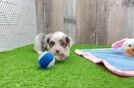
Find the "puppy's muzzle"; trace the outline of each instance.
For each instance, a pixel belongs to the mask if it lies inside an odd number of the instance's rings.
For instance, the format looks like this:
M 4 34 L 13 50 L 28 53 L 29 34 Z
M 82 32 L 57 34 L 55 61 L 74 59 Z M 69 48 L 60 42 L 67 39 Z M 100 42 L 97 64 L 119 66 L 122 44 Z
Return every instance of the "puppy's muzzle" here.
M 59 51 L 61 50 L 56 50 L 56 52 L 55 50 L 56 54 L 60 56 L 64 56 L 64 54 Z
M 56 46 L 53 46 L 51 50 L 52 50 L 52 51 L 55 55 L 57 60 L 65 60 L 67 57 L 66 53 L 67 53 L 65 49 L 66 48 L 64 48 L 59 45 L 54 45 Z

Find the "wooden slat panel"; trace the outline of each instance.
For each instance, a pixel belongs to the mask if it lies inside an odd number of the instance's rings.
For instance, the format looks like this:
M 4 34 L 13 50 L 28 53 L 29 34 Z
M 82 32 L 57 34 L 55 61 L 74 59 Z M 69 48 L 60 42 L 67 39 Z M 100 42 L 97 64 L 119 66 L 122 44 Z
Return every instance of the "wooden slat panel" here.
M 96 4 L 97 2 L 96 15 L 97 13 L 96 18 L 96 44 L 107 44 L 107 32 L 108 18 L 108 9 L 109 11 L 108 4 L 108 0 L 97 0 Z
M 44 14 L 45 12 L 44 16 L 45 20 L 44 18 L 45 22 L 45 23 L 44 26 L 45 24 L 44 31 L 46 33 L 52 33 L 54 31 L 53 24 L 53 13 L 54 15 L 53 8 L 53 0 L 44 0 Z
M 134 21 L 134 1 L 132 0 L 110 0 L 110 2 L 109 7 L 110 5 L 109 16 L 108 31 L 108 44 L 110 44 L 117 40 L 127 37 L 132 38 L 134 37 L 134 25 L 133 27 Z
M 124 20 L 123 23 L 124 21 L 123 32 L 123 36 L 125 37 L 134 38 L 134 0 L 123 0 L 124 16 Z
M 54 31 L 64 31 L 64 0 L 60 0 L 56 1 L 58 0 L 53 0 L 53 27 Z
M 74 44 L 76 42 L 75 38 L 76 40 L 76 0 L 65 0 L 64 13 L 64 32 L 70 36 L 71 37 L 72 37 Z
M 96 12 L 96 0 L 77 0 L 77 5 L 76 3 L 77 7 L 76 11 L 77 13 L 77 26 L 76 39 L 77 43 L 95 43 L 95 28 Z
M 47 33 L 51 33 L 57 31 L 64 31 L 64 18 L 63 20 L 64 12 L 64 7 L 63 9 L 64 5 L 64 0 L 57 0 L 59 1 L 55 0 L 44 0 L 45 5 L 44 3 L 45 13 L 45 27 L 44 31 L 46 29 L 45 33 L 46 32 Z
M 123 36 L 122 37 L 123 31 L 122 33 L 123 27 L 123 11 L 122 4 L 122 0 L 110 0 L 109 5 L 110 6 L 109 9 L 109 13 L 108 28 L 108 44 L 110 44 L 122 38 Z
M 36 7 L 37 21 L 37 30 L 38 28 L 37 33 L 39 33 L 44 31 L 44 20 L 45 22 L 44 17 L 44 7 L 43 0 L 35 0 L 36 2 Z

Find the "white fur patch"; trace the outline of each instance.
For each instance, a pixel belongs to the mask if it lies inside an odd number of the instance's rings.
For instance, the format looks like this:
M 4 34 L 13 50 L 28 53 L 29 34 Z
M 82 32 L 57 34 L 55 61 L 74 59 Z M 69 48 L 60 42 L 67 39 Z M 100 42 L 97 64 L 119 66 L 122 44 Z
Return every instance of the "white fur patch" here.
M 125 50 L 129 48 L 131 48 L 129 46 L 130 44 L 132 49 L 133 47 L 134 49 L 134 39 L 128 39 L 123 43 L 122 48 Z

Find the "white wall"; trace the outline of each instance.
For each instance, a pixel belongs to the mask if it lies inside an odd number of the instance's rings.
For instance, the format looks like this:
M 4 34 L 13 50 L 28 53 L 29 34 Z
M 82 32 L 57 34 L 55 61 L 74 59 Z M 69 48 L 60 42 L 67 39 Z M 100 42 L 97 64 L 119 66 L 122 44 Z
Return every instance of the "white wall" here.
M 11 49 L 22 46 L 33 43 L 33 40 L 35 36 L 37 31 L 36 26 L 36 17 L 35 0 L 0 0 L 0 51 L 3 51 Z

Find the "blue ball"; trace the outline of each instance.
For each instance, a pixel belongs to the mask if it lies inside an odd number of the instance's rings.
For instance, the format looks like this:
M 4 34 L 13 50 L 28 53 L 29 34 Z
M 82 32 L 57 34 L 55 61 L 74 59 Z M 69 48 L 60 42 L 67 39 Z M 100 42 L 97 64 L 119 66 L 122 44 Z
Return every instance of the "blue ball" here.
M 39 64 L 41 68 L 49 68 L 53 66 L 54 66 L 55 61 L 55 57 L 54 56 L 51 52 L 46 51 L 40 55 L 38 59 L 39 60 Z

